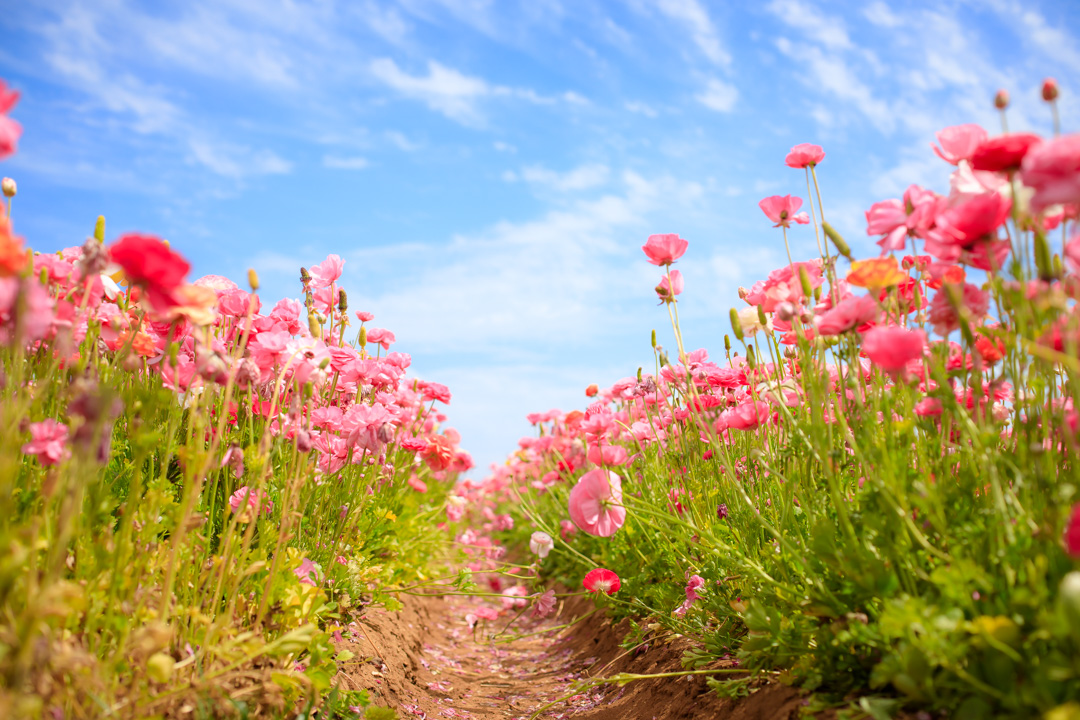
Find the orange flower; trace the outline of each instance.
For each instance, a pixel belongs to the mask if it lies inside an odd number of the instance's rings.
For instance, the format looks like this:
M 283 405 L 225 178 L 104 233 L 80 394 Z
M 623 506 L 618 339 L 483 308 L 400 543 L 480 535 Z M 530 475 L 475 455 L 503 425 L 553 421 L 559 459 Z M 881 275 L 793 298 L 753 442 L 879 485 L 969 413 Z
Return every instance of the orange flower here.
M 29 251 L 23 248 L 22 239 L 17 237 L 12 234 L 10 222 L 5 216 L 0 215 L 0 277 L 7 277 L 19 274 L 26 266 L 29 261 Z
M 852 267 L 846 278 L 847 282 L 853 286 L 866 288 L 872 290 L 879 290 L 897 285 L 908 278 L 907 274 L 898 269 L 897 262 L 894 256 L 885 256 L 868 260 L 852 262 Z
M 130 341 L 132 349 L 136 354 L 148 358 L 157 355 L 157 349 L 155 343 L 147 333 L 140 331 L 136 333 L 133 339 L 132 339 L 130 330 L 125 330 L 118 340 L 118 347 L 125 345 Z

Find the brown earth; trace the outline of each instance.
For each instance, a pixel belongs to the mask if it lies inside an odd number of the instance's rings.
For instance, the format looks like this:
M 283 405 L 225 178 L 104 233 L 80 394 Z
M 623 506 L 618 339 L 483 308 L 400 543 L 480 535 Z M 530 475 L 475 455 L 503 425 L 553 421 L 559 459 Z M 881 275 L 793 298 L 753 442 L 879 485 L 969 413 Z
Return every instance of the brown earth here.
M 473 632 L 465 618 L 481 606 L 496 607 L 477 598 L 457 596 L 407 596 L 404 609 L 397 613 L 371 608 L 345 632 L 339 647 L 355 654 L 339 674 L 338 682 L 350 689 L 366 688 L 376 703 L 396 710 L 400 718 L 493 720 L 526 719 L 543 708 L 538 718 L 588 720 L 678 720 L 690 718 L 721 718 L 733 720 L 787 720 L 795 718 L 803 701 L 797 690 L 778 684 L 764 684 L 740 699 L 722 699 L 709 690 L 702 675 L 634 681 L 624 686 L 601 685 L 573 694 L 575 682 L 622 673 L 652 674 L 681 671 L 680 658 L 690 644 L 683 638 L 653 638 L 635 650 L 627 651 L 618 644 L 630 627 L 625 622 L 617 625 L 595 613 L 568 628 L 558 629 L 592 609 L 583 599 L 560 606 L 555 616 L 544 620 L 518 619 L 507 634 L 499 635 L 518 611 L 503 610 L 497 620 L 481 620 Z M 724 668 L 722 662 L 707 667 Z

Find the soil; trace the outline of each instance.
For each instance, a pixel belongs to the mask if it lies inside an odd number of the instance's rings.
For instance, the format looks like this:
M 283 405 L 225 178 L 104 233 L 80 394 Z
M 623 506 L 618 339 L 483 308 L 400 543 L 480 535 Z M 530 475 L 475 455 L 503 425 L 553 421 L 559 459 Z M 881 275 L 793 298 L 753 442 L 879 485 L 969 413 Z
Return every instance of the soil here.
M 624 686 L 599 685 L 574 694 L 575 682 L 622 673 L 652 674 L 681 671 L 680 658 L 691 643 L 682 638 L 653 637 L 635 650 L 624 650 L 619 643 L 629 630 L 628 623 L 614 624 L 599 613 L 583 617 L 592 607 L 586 598 L 573 599 L 548 619 L 534 620 L 524 615 L 504 634 L 500 634 L 519 611 L 502 609 L 497 620 L 480 620 L 473 631 L 465 617 L 481 607 L 495 607 L 476 597 L 428 595 L 404 597 L 405 607 L 397 613 L 371 608 L 344 633 L 337 647 L 352 651 L 356 657 L 344 665 L 337 680 L 348 689 L 366 688 L 376 704 L 395 709 L 402 720 L 456 718 L 479 720 L 527 719 L 541 709 L 538 718 L 586 720 L 677 720 L 691 718 L 721 718 L 733 720 L 794 720 L 803 701 L 798 691 L 785 685 L 766 683 L 753 688 L 748 696 L 735 699 L 721 698 L 711 691 L 702 675 L 634 681 Z M 726 667 L 723 661 L 707 668 Z

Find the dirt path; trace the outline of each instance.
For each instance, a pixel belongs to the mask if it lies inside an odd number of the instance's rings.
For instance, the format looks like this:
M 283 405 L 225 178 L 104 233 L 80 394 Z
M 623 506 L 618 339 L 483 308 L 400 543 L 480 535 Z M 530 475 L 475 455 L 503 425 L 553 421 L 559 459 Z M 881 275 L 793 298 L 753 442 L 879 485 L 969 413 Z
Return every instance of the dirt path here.
M 413 597 L 398 614 L 372 608 L 346 631 L 337 646 L 355 653 L 356 658 L 346 664 L 338 679 L 349 688 L 366 688 L 377 704 L 396 709 L 400 718 L 463 718 L 471 720 L 525 719 L 550 702 L 562 699 L 540 715 L 544 719 L 573 718 L 582 720 L 716 718 L 775 720 L 791 717 L 801 703 L 798 693 L 784 686 L 768 686 L 739 701 L 721 700 L 709 691 L 702 677 L 640 681 L 623 687 L 601 686 L 567 698 L 575 681 L 625 672 L 646 674 L 677 671 L 686 641 L 653 641 L 634 652 L 623 651 L 618 641 L 626 631 L 595 614 L 567 630 L 555 630 L 575 617 L 571 608 L 562 608 L 561 614 L 545 620 L 518 620 L 511 632 L 529 636 L 509 642 L 498 642 L 500 632 L 517 612 L 503 611 L 497 620 L 481 620 L 473 632 L 466 618 L 480 607 L 495 607 L 472 597 Z

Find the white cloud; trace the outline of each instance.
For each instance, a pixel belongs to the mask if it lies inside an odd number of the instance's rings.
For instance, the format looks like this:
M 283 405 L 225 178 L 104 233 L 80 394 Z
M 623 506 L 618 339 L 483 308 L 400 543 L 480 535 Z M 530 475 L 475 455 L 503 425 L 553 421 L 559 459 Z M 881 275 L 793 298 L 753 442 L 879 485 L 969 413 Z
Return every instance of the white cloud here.
M 659 113 L 652 107 L 644 102 L 636 101 L 629 101 L 624 104 L 624 107 L 627 111 L 640 114 L 650 118 L 657 118 Z
M 361 156 L 348 157 L 325 155 L 322 161 L 324 167 L 335 169 L 360 170 L 369 167 L 370 163 L 367 159 Z
M 559 173 L 539 165 L 526 167 L 521 170 L 520 177 L 527 182 L 558 192 L 572 192 L 590 189 L 607 184 L 610 172 L 607 166 L 600 164 L 585 164 L 564 173 Z
M 880 0 L 876 0 L 863 8 L 863 14 L 866 19 L 877 26 L 887 28 L 895 28 L 901 26 L 904 22 L 903 18 L 893 13 L 887 4 Z
M 812 5 L 798 0 L 774 0 L 766 7 L 770 12 L 787 25 L 803 32 L 808 38 L 812 38 L 826 47 L 834 49 L 850 49 L 852 44 L 843 23 L 839 18 L 822 14 L 819 9 Z
M 513 154 L 517 152 L 517 148 L 511 144 L 501 141 L 496 141 L 493 143 L 493 147 L 496 151 Z
M 385 131 L 384 135 L 386 139 L 401 150 L 407 152 L 414 152 L 421 149 L 422 145 L 409 139 L 406 135 L 398 131 Z
M 706 58 L 716 65 L 727 66 L 731 64 L 731 57 L 721 44 L 714 26 L 705 8 L 696 0 L 654 0 L 657 9 L 663 14 L 682 25 L 691 35 L 698 48 Z
M 713 78 L 708 80 L 704 89 L 701 93 L 695 96 L 698 101 L 710 109 L 719 112 L 732 112 L 738 98 L 738 91 L 734 86 L 717 79 Z
M 189 143 L 189 150 L 194 161 L 206 167 L 216 174 L 233 179 L 241 179 L 251 176 L 282 174 L 289 174 L 293 166 L 270 150 L 256 150 L 243 146 L 214 142 L 204 139 L 192 139 Z

